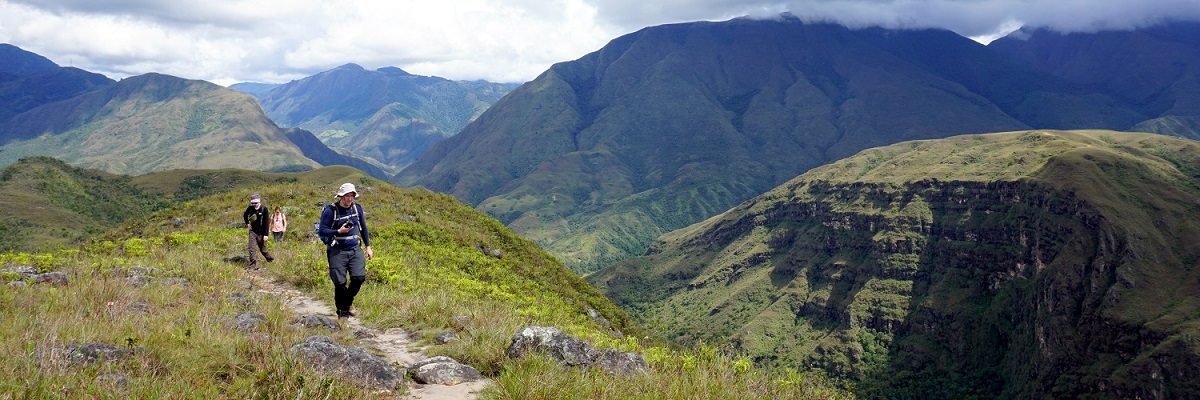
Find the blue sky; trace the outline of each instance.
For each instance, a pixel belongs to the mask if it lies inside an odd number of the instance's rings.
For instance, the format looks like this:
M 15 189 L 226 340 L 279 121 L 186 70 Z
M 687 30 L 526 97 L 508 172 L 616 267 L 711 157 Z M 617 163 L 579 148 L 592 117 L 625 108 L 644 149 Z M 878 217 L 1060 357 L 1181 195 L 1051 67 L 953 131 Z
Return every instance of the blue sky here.
M 458 79 L 521 83 L 532 79 L 555 63 L 577 59 L 619 36 L 648 26 L 691 21 L 720 21 L 742 16 L 767 18 L 787 12 L 807 20 L 835 21 L 853 27 L 877 25 L 892 28 L 943 28 L 983 41 L 1021 26 L 1046 27 L 1067 32 L 1140 27 L 1170 18 L 1200 20 L 1200 0 L 821 0 L 787 1 L 732 0 L 113 0 L 0 0 L 0 41 L 43 55 L 59 64 L 101 73 L 115 79 L 155 72 L 224 84 L 252 81 L 282 83 L 353 62 L 370 69 L 393 65 L 412 73 Z

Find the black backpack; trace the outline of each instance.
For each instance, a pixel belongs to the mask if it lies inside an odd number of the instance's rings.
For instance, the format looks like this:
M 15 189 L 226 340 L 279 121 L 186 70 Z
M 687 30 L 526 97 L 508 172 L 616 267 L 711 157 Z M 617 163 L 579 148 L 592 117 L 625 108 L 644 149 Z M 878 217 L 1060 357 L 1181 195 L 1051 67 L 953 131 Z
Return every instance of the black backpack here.
M 318 237 L 327 247 L 333 245 L 335 240 L 333 236 L 321 235 L 320 232 L 320 221 L 314 223 L 314 230 Z M 361 231 L 362 227 L 362 216 L 363 212 L 360 204 L 356 203 L 354 205 L 355 213 L 357 213 L 353 216 L 358 218 L 357 223 Z M 335 204 L 327 204 L 325 208 L 332 208 L 333 218 L 333 222 L 338 220 L 337 212 L 338 208 Z

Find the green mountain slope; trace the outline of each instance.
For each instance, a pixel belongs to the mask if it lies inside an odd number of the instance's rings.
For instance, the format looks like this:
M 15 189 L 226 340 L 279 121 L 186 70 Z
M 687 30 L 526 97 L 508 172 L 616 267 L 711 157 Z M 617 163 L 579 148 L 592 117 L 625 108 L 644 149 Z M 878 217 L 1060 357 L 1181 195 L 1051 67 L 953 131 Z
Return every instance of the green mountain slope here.
M 189 80 L 156 74 L 148 74 L 125 79 L 115 84 L 62 101 L 44 105 L 15 116 L 0 125 L 0 135 L 4 140 L 4 151 L 0 153 L 0 164 L 8 164 L 25 155 L 45 155 L 68 161 L 73 165 L 123 174 L 137 174 L 179 168 L 236 168 L 267 171 L 294 171 L 311 169 L 320 165 L 305 156 L 262 112 L 256 101 L 250 96 L 206 82 Z
M 78 168 L 48 157 L 29 157 L 21 160 L 0 170 L 0 190 L 8 194 L 0 199 L 0 209 L 8 210 L 4 219 L 0 221 L 0 252 L 41 250 L 76 244 L 90 237 L 114 227 L 129 218 L 142 217 L 170 204 L 167 200 L 134 184 L 129 177 Z
M 12 116 L 41 105 L 66 99 L 90 90 L 113 83 L 111 79 L 99 74 L 92 73 L 75 68 L 64 68 L 41 56 L 8 44 L 0 44 L 0 123 Z
M 395 181 L 449 193 L 482 209 L 551 251 L 576 271 L 584 272 L 643 252 L 654 237 L 712 216 L 812 168 L 868 148 L 907 140 L 1048 126 L 1125 128 L 1146 118 L 1111 97 L 1001 58 L 980 44 L 949 32 L 856 30 L 830 24 L 808 24 L 795 20 L 764 21 L 736 20 L 717 23 L 695 23 L 652 27 L 614 40 L 599 51 L 572 62 L 561 63 L 505 97 L 457 135 L 433 146 L 423 158 L 400 173 Z
M 0 277 L 0 392 L 23 398 L 251 398 L 255 397 L 393 399 L 403 393 L 368 388 L 314 368 L 290 348 L 308 336 L 325 335 L 340 344 L 360 346 L 369 333 L 402 327 L 427 345 L 439 333 L 456 332 L 457 341 L 424 347 L 428 355 L 446 355 L 475 367 L 495 381 L 486 398 L 515 397 L 504 393 L 529 393 L 523 398 L 627 398 L 629 393 L 653 393 L 665 386 L 675 386 L 675 393 L 696 393 L 696 386 L 719 388 L 731 385 L 794 398 L 832 398 L 836 392 L 791 373 L 789 382 L 760 382 L 761 375 L 743 367 L 713 365 L 727 358 L 713 354 L 685 362 L 659 347 L 650 372 L 596 383 L 601 372 L 562 367 L 540 355 L 511 360 L 505 353 L 515 332 L 529 325 L 553 326 L 600 347 L 636 343 L 642 332 L 612 302 L 530 242 L 515 235 L 497 221 L 448 196 L 421 189 L 401 189 L 356 173 L 345 177 L 330 167 L 326 176 L 299 181 L 253 185 L 269 205 L 288 208 L 295 227 L 286 241 L 271 244 L 276 260 L 261 271 L 249 272 L 229 257 L 245 253 L 245 234 L 239 219 L 249 188 L 207 196 L 141 216 L 73 250 L 40 254 L 0 254 L 0 265 L 34 267 L 40 272 L 61 272 L 70 279 L 63 287 L 43 284 L 6 270 Z M 333 200 L 332 190 L 344 180 L 356 183 L 369 219 L 375 256 L 368 264 L 368 278 L 355 303 L 363 329 L 302 326 L 288 309 L 290 299 L 263 294 L 262 281 L 283 282 L 332 305 L 323 245 L 307 236 L 306 222 L 316 218 L 321 203 Z M 98 363 L 72 362 L 61 348 L 78 343 L 95 343 L 125 349 Z M 703 380 L 709 373 L 725 377 L 717 384 L 685 385 L 687 379 Z M 156 180 L 165 188 L 186 171 Z M 612 338 L 616 331 L 630 334 L 625 338 Z M 551 388 L 528 390 L 551 381 Z M 120 377 L 119 387 L 108 384 Z
M 899 398 L 1189 398 L 1200 395 L 1200 348 L 1190 338 L 1200 333 L 1200 201 L 1200 142 L 1163 136 L 1102 131 L 1026 131 L 908 142 L 869 150 L 811 171 L 715 217 L 661 237 L 646 255 L 616 264 L 587 278 L 654 328 L 682 342 L 727 340 L 761 362 L 798 367 L 815 367 L 857 381 L 860 396 Z
M 282 126 L 302 128 L 311 132 L 331 147 L 342 148 L 374 160 L 396 171 L 416 160 L 433 143 L 453 134 L 517 85 L 475 81 L 453 81 L 441 78 L 413 75 L 392 66 L 369 72 L 356 64 L 348 64 L 337 68 L 272 88 L 256 95 L 269 117 Z
M 1200 21 L 1171 21 L 1139 30 L 1064 34 L 1044 29 L 1020 30 L 990 43 L 988 47 L 1013 60 L 1077 84 L 1100 88 L 1114 97 L 1132 105 L 1148 118 L 1136 130 L 1200 139 L 1198 132 L 1200 113 Z
M 93 169 L 78 168 L 49 157 L 36 156 L 24 158 L 0 171 L 0 189 L 11 194 L 0 200 L 0 209 L 10 210 L 9 217 L 0 222 L 0 251 L 45 251 L 74 246 L 131 219 L 138 219 L 164 208 L 215 194 L 238 190 L 247 191 L 266 185 L 304 181 L 343 181 L 361 176 L 363 172 L 344 166 L 325 167 L 298 173 L 270 173 L 233 169 L 209 170 L 175 170 L 156 172 L 137 176 L 117 175 Z

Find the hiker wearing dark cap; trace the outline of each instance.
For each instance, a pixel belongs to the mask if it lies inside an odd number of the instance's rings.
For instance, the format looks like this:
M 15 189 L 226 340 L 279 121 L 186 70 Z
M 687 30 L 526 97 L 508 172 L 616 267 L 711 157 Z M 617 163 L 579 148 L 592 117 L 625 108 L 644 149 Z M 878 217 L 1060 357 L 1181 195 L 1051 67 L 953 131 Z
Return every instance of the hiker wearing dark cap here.
M 339 187 L 336 197 L 339 199 L 333 204 L 327 205 L 321 213 L 318 235 L 333 238 L 327 244 L 327 255 L 329 266 L 329 275 L 335 288 L 335 304 L 338 318 L 347 318 L 355 315 L 351 310 L 353 301 L 361 286 L 365 281 L 365 262 L 373 257 L 369 235 L 362 206 L 356 203 L 357 193 L 355 186 L 351 183 L 345 183 Z
M 266 243 L 268 232 L 269 220 L 267 208 L 261 204 L 261 198 L 259 194 L 255 193 L 250 196 L 250 204 L 244 212 L 244 219 L 249 232 L 248 235 L 248 255 L 249 263 L 248 268 L 253 269 L 258 269 L 257 257 L 256 253 L 261 252 L 266 261 L 270 262 L 274 260 L 266 248 Z

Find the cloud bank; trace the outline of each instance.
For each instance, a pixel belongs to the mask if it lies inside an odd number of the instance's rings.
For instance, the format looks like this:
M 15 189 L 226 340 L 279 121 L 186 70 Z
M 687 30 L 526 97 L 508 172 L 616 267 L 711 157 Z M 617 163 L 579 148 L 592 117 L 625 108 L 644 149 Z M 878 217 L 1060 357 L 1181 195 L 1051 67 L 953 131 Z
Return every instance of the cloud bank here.
M 321 0 L 0 0 L 0 40 L 42 55 L 62 65 L 74 66 L 118 79 L 153 72 L 226 84 L 247 81 L 282 83 L 352 62 L 371 69 L 392 65 L 413 73 L 457 79 L 520 82 L 530 80 L 554 63 L 578 58 L 619 36 L 649 26 L 680 22 L 725 20 L 741 16 L 769 18 L 787 12 L 806 20 L 835 21 L 852 27 L 943 28 L 984 42 L 1022 26 L 1044 27 L 1066 32 L 1137 28 L 1170 19 L 1200 20 L 1200 0 L 1056 0 L 1048 3 L 1023 0 L 818 0 L 796 1 L 723 0 Z

